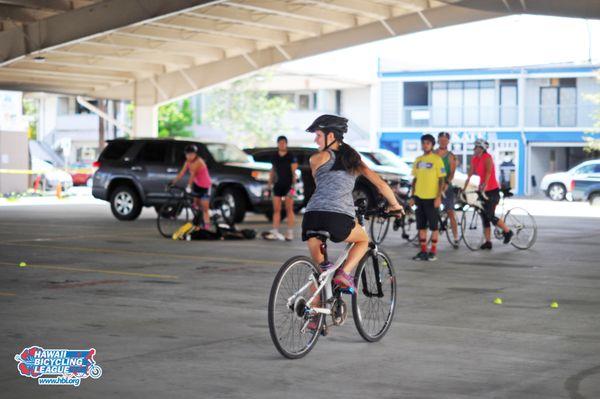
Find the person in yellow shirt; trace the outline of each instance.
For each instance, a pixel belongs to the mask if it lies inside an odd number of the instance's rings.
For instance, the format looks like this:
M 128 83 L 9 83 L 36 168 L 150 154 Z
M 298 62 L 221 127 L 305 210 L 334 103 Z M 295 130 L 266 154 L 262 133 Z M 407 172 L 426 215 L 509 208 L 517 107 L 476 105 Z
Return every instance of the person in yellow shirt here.
M 414 161 L 412 173 L 414 177 L 412 185 L 412 192 L 411 207 L 414 203 L 417 207 L 416 211 L 417 227 L 419 234 L 420 252 L 416 255 L 412 260 L 434 261 L 438 258 L 436 256 L 438 237 L 438 211 L 441 204 L 443 188 L 445 181 L 446 172 L 442 158 L 433 152 L 435 144 L 435 139 L 431 134 L 426 134 L 421 137 L 423 154 Z M 431 232 L 431 246 L 429 251 L 427 251 L 427 227 Z

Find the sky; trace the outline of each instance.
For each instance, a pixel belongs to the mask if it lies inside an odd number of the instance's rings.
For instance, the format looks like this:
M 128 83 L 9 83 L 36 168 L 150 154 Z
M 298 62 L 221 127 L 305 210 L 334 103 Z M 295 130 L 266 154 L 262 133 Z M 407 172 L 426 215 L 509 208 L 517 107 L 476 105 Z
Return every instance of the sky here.
M 471 68 L 531 65 L 559 63 L 585 63 L 591 58 L 592 62 L 600 64 L 600 21 L 579 19 L 528 15 L 516 15 L 437 29 L 396 37 L 282 64 L 281 68 L 289 71 L 342 76 L 367 82 L 375 80 L 377 76 L 377 61 L 380 57 L 385 65 L 393 65 L 395 70 Z

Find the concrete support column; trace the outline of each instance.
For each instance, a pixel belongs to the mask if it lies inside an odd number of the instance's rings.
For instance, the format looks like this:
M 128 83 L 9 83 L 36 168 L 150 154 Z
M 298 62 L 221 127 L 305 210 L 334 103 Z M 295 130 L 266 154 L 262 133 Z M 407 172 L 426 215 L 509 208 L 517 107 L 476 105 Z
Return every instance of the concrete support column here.
M 370 114 L 369 121 L 370 148 L 380 148 L 380 116 L 381 110 L 380 98 L 381 94 L 380 89 L 380 82 L 375 82 L 370 86 L 370 90 L 369 113 Z
M 147 106 L 136 105 L 134 109 L 134 133 L 135 137 L 158 137 L 158 106 L 153 105 Z

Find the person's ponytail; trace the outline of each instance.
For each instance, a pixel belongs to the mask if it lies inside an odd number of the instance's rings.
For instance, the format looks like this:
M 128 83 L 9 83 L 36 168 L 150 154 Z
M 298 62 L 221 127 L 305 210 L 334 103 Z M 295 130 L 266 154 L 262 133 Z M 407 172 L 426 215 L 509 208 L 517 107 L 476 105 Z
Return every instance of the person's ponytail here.
M 362 161 L 360 154 L 353 148 L 344 142 L 340 142 L 340 145 L 338 150 L 341 160 L 344 169 L 350 173 L 354 174 L 358 174 Z

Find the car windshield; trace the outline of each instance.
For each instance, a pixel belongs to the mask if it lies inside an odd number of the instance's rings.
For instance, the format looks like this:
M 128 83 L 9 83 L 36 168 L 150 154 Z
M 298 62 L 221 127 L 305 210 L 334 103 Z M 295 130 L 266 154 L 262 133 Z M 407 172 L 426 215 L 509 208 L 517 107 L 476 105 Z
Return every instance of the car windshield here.
M 394 167 L 399 169 L 399 173 L 407 175 L 411 174 L 411 169 L 406 163 L 401 160 L 395 155 L 393 153 L 389 153 L 385 151 L 378 152 L 374 152 L 370 153 L 371 155 L 379 165 L 386 166 Z
M 221 163 L 235 162 L 236 163 L 246 163 L 250 162 L 249 156 L 244 152 L 235 146 L 230 144 L 218 143 L 214 143 L 212 144 L 207 144 L 206 146 L 208 150 L 216 162 Z

